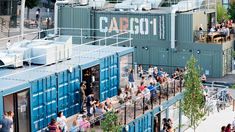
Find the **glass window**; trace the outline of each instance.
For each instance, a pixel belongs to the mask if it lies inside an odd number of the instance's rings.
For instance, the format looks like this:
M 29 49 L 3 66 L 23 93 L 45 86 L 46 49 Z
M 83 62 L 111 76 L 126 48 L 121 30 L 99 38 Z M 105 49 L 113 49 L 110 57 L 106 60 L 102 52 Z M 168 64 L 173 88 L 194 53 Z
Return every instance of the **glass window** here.
M 133 55 L 132 53 L 130 54 L 125 55 L 120 58 L 120 70 L 119 68 L 120 72 L 120 85 L 118 85 L 122 88 L 125 87 L 126 84 L 128 84 L 128 72 L 131 67 L 132 69 L 133 61 Z
M 169 107 L 169 118 L 172 120 L 173 124 L 173 128 L 177 130 L 175 131 L 178 131 L 179 123 L 179 104 L 181 103 L 177 102 L 175 104 Z

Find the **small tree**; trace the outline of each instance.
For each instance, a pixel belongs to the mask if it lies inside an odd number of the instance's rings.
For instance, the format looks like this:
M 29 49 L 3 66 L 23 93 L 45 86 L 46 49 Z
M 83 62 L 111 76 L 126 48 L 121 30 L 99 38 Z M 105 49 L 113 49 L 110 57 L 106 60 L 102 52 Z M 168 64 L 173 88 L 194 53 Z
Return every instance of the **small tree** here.
M 187 63 L 187 71 L 184 77 L 185 81 L 185 88 L 183 101 L 182 105 L 182 109 L 186 117 L 187 117 L 192 120 L 191 121 L 190 127 L 194 129 L 194 132 L 195 132 L 196 128 L 197 127 L 199 122 L 203 117 L 205 115 L 203 111 L 204 103 L 203 93 L 201 87 L 200 72 L 200 68 L 196 66 L 196 59 L 192 56 L 188 62 Z
M 118 122 L 118 117 L 116 113 L 112 111 L 110 113 L 109 111 L 106 115 L 105 113 L 105 119 L 101 121 L 101 127 L 104 132 L 119 132 L 121 129 L 121 127 Z
M 228 10 L 229 16 L 230 14 L 230 19 L 235 20 L 235 2 L 233 2 L 230 6 Z
M 25 0 L 25 5 L 27 8 L 27 19 L 29 19 L 29 13 L 30 9 L 31 9 L 37 6 L 38 4 L 38 0 Z
M 228 15 L 227 11 L 223 6 L 221 2 L 218 2 L 217 5 L 217 20 L 220 24 L 223 20 L 227 20 L 228 19 Z

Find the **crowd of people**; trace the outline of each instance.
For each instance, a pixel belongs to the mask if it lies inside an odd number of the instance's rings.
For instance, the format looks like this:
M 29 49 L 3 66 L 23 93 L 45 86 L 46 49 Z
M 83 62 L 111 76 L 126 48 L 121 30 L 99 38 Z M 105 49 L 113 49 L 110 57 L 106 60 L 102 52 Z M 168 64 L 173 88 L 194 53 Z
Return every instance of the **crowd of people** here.
M 227 124 L 227 126 L 222 126 L 221 128 L 221 132 L 235 132 L 235 122 L 234 120 L 232 124 L 228 123 L 230 124 Z
M 207 32 L 210 37 L 209 38 L 212 42 L 213 36 L 214 38 L 217 37 L 223 37 L 225 41 L 229 39 L 231 39 L 230 34 L 230 33 L 232 30 L 232 28 L 233 20 L 226 20 L 228 21 L 223 20 L 222 22 L 216 25 L 212 25 L 208 24 L 207 27 L 208 27 Z M 203 37 L 204 35 L 204 31 L 207 31 L 205 30 L 204 29 L 202 23 L 199 27 L 199 37 L 202 41 L 202 38 L 205 38 Z M 219 33 L 214 36 L 213 33 L 217 33 Z
M 183 80 L 183 75 L 185 71 L 185 69 L 183 69 L 177 68 L 176 70 L 171 76 L 163 70 L 163 68 L 158 69 L 157 67 L 152 67 L 154 66 L 150 65 L 147 71 L 144 71 L 142 65 L 140 65 L 139 64 L 137 74 L 138 72 L 138 76 L 137 78 L 135 77 L 133 69 L 130 69 L 128 76 L 128 83 L 123 90 L 121 88 L 118 93 L 119 102 L 124 102 L 128 100 L 129 99 L 134 99 L 134 100 L 138 97 L 144 97 L 149 100 L 150 98 L 154 98 L 156 99 L 159 94 L 161 89 L 159 88 L 163 88 L 167 85 L 172 88 L 174 87 L 173 85 L 174 81 L 176 82 L 175 86 L 175 90 L 178 91 L 179 91 L 180 79 Z

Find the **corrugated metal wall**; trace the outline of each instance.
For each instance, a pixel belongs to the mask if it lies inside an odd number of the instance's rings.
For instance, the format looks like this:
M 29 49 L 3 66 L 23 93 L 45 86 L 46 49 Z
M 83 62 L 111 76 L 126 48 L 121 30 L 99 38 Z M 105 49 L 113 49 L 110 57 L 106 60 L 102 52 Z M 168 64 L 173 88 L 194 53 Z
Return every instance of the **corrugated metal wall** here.
M 81 37 L 80 39 L 81 34 L 81 30 L 75 29 L 74 30 L 65 28 L 77 28 L 90 29 L 92 25 L 91 20 L 92 17 L 93 19 L 93 15 L 91 12 L 91 8 L 89 7 L 75 7 L 71 8 L 71 4 L 70 6 L 68 5 L 69 6 L 60 7 L 58 13 L 59 13 L 58 18 L 58 27 L 63 29 L 59 30 L 61 34 L 72 35 L 74 36 L 73 39 L 73 43 L 76 44 L 80 44 L 81 42 Z M 93 33 L 89 30 L 83 30 L 82 32 L 83 36 L 90 36 L 91 33 Z M 87 42 L 91 40 L 88 40 L 83 38 L 83 42 Z M 79 37 L 75 37 L 75 34 L 76 36 L 80 36 Z
M 154 116 L 153 116 L 152 112 L 150 112 L 144 115 L 139 118 L 135 119 L 136 120 L 128 124 L 128 132 L 153 132 L 154 130 L 153 126 L 154 128 L 153 120 Z
M 99 31 L 95 32 L 95 35 L 100 36 L 109 36 L 121 31 L 123 29 L 133 29 L 131 37 L 133 38 L 132 45 L 135 47 L 134 60 L 137 64 L 146 64 L 146 66 L 150 64 L 157 65 L 164 68 L 165 70 L 169 72 L 173 71 L 177 67 L 184 67 L 187 61 L 192 54 L 196 56 L 200 65 L 204 68 L 204 72 L 209 70 L 209 77 L 220 77 L 227 73 L 230 70 L 225 70 L 225 67 L 231 67 L 226 64 L 228 66 L 223 66 L 225 62 L 222 55 L 222 46 L 217 46 L 213 44 L 205 44 L 195 43 L 193 39 L 194 37 L 194 30 L 200 22 L 204 25 L 205 22 L 196 21 L 202 16 L 204 18 L 208 17 L 202 12 L 197 13 L 199 14 L 193 14 L 192 12 L 186 13 L 176 13 L 176 49 L 170 49 L 170 40 L 171 26 L 170 14 L 166 13 L 144 12 L 131 12 L 109 11 L 100 11 L 96 10 L 92 16 L 90 21 L 91 28 L 99 29 Z M 78 8 L 75 12 L 73 16 L 77 18 L 81 14 Z M 64 16 L 69 16 L 68 13 L 60 14 Z M 200 50 L 201 54 L 196 54 L 197 50 Z M 113 42 L 110 41 L 109 43 L 113 43 L 116 41 L 114 39 Z M 83 17 L 87 20 L 87 15 Z M 145 32 L 147 27 L 149 32 Z M 212 63 L 209 67 L 208 62 Z M 232 60 L 229 58 L 225 60 Z M 78 22 L 81 19 L 77 19 Z M 74 27 L 75 23 L 72 24 Z M 68 25 L 69 23 L 64 24 Z
M 107 98 L 112 97 L 116 95 L 117 95 L 117 91 L 119 82 L 118 73 L 118 57 L 117 55 L 114 55 L 107 57 L 100 60 L 100 101 L 104 101 Z
M 56 118 L 59 111 L 63 111 L 64 115 L 68 117 L 77 113 L 80 111 L 79 102 L 79 98 L 78 94 L 80 78 L 80 70 L 78 67 L 74 68 L 73 68 L 72 72 L 69 72 L 68 70 L 60 72 L 57 74 L 53 74 L 47 77 L 36 80 L 31 82 L 31 102 L 30 100 L 31 106 L 31 120 L 32 128 L 31 126 L 32 131 L 35 131 L 40 130 L 44 128 L 50 123 L 51 119 L 52 118 Z M 41 72 L 45 72 L 47 71 L 43 71 Z
M 189 44 L 193 42 L 193 18 L 192 14 L 177 14 L 176 17 L 176 40 L 179 42 L 188 42 Z
M 63 111 L 64 115 L 67 117 L 75 114 L 80 111 L 79 108 L 79 100 L 78 93 L 80 85 L 79 86 L 80 80 L 80 70 L 77 66 L 76 68 L 74 68 L 72 72 L 68 71 L 68 70 L 61 72 L 57 74 L 58 76 L 58 111 Z
M 31 102 L 30 100 L 31 108 L 31 117 L 32 131 L 36 131 L 41 129 L 47 126 L 51 119 L 57 117 L 57 100 L 56 81 L 56 76 L 54 75 L 53 75 L 31 82 L 31 91 L 30 89 L 31 95 Z

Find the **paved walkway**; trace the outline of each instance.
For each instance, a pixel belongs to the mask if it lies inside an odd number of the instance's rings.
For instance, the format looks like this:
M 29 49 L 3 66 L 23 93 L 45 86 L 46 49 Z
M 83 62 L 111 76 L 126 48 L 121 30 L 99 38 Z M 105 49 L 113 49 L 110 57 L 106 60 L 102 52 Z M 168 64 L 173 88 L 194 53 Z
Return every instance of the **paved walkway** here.
M 209 116 L 202 122 L 200 124 L 196 130 L 196 132 L 220 132 L 221 127 L 224 126 L 225 126 L 233 121 L 235 116 L 235 112 L 233 110 L 232 112 L 232 107 L 230 107 L 226 108 L 226 109 L 219 112 L 215 112 L 214 114 L 210 114 L 210 116 Z M 189 129 L 184 132 L 193 132 L 193 129 L 189 128 L 191 129 Z
M 235 76 L 235 70 L 232 71 L 232 72 L 228 74 L 223 77 L 219 78 L 207 78 L 207 81 L 211 81 L 209 82 L 215 81 L 219 81 L 226 82 L 231 84 L 235 84 L 235 78 L 234 80 Z

